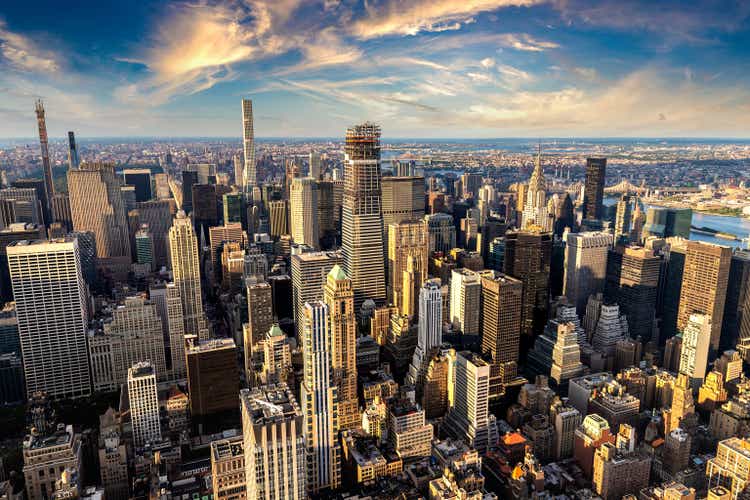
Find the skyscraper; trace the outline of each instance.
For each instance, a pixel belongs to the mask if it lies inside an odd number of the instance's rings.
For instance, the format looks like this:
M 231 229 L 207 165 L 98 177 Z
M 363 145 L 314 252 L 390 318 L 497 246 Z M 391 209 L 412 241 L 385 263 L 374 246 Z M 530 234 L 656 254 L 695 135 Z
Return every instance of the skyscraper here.
M 183 311 L 183 318 L 185 327 L 184 334 L 189 335 L 197 335 L 202 339 L 208 338 L 208 330 L 205 320 L 205 314 L 203 310 L 198 249 L 198 241 L 191 221 L 181 210 L 177 215 L 169 232 L 169 244 L 175 285 L 177 286 L 182 303 Z
M 424 192 L 424 178 L 412 176 L 408 177 L 384 176 L 382 180 L 382 206 L 384 231 L 387 231 L 388 224 L 423 218 L 425 205 Z
M 69 146 L 69 155 L 68 157 L 69 169 L 74 169 L 78 168 L 80 163 L 79 158 L 78 149 L 76 144 L 74 132 L 69 130 L 68 134 Z
M 662 258 L 649 249 L 632 246 L 627 247 L 617 246 L 608 254 L 606 282 L 604 289 L 606 299 L 617 303 L 628 320 L 630 336 L 634 338 L 640 337 L 645 342 L 651 340 L 656 310 L 662 264 Z
M 309 493 L 316 494 L 329 489 L 335 489 L 339 486 L 341 478 L 341 463 L 340 450 L 337 440 L 338 430 L 337 389 L 333 384 L 332 362 L 333 348 L 329 331 L 329 310 L 325 303 L 318 301 L 304 305 L 303 350 L 304 378 L 301 387 L 301 396 L 304 406 L 304 418 L 306 431 L 307 459 L 307 487 Z
M 521 228 L 525 229 L 531 226 L 537 227 L 543 231 L 551 231 L 553 228 L 553 219 L 547 208 L 546 182 L 541 164 L 541 146 L 539 152 L 535 160 L 535 166 L 527 188 L 523 211 Z
M 357 388 L 356 318 L 354 309 L 352 284 L 339 265 L 335 265 L 328 274 L 324 288 L 324 303 L 328 306 L 329 322 L 329 329 L 332 346 L 332 382 L 337 388 L 337 393 L 339 428 L 343 430 L 357 427 L 362 422 L 358 411 Z
M 454 436 L 465 441 L 472 447 L 483 453 L 492 442 L 491 437 L 497 438 L 494 417 L 489 411 L 489 403 L 490 365 L 476 354 L 468 351 L 457 352 L 453 375 L 455 387 L 451 407 L 446 418 L 446 425 Z
M 312 177 L 305 177 L 301 178 L 294 178 L 290 190 L 290 216 L 291 234 L 295 243 L 308 245 L 316 250 L 319 246 L 319 239 L 320 235 L 318 219 L 318 209 L 319 195 L 317 182 Z
M 442 295 L 440 283 L 433 281 L 427 281 L 419 290 L 419 316 L 417 345 L 410 370 L 410 376 L 412 383 L 416 383 L 419 377 L 419 372 L 425 368 L 425 362 L 431 350 L 441 345 L 442 341 Z
M 482 292 L 482 352 L 490 355 L 493 363 L 501 367 L 501 378 L 503 383 L 510 381 L 517 375 L 517 364 L 519 357 L 519 346 L 521 330 L 521 326 L 523 291 L 523 283 L 518 279 L 492 271 L 484 271 L 480 273 Z
M 380 127 L 371 123 L 363 123 L 347 130 L 345 148 L 342 241 L 342 250 L 345 271 L 352 281 L 355 295 L 355 309 L 358 313 L 362 304 L 368 298 L 377 302 L 385 302 L 386 296 L 384 264 L 383 221 L 381 202 Z
M 712 330 L 710 347 L 712 352 L 718 351 L 731 261 L 732 251 L 729 247 L 697 241 L 688 241 L 687 250 L 683 275 L 677 322 L 677 328 L 682 331 L 687 325 L 691 314 L 698 313 L 709 315 L 711 319 Z
M 481 293 L 482 288 L 481 281 L 479 274 L 473 271 L 461 268 L 452 271 L 450 287 L 450 320 L 454 328 L 458 330 L 464 335 L 478 335 L 480 332 L 480 315 Z
M 124 181 L 125 185 L 132 185 L 135 187 L 136 201 L 140 202 L 149 201 L 152 197 L 151 184 L 151 170 L 146 168 L 139 169 L 126 169 L 123 171 Z
M 584 190 L 583 211 L 583 219 L 597 219 L 601 220 L 604 216 L 603 201 L 604 186 L 606 174 L 606 158 L 587 158 L 586 163 L 586 173 Z
M 254 135 L 253 108 L 251 99 L 242 99 L 243 140 L 244 162 L 243 178 L 240 186 L 247 191 L 252 190 L 252 187 L 257 185 L 256 159 L 255 154 Z
M 418 289 L 427 278 L 428 268 L 428 237 L 426 225 L 422 219 L 390 223 L 387 229 L 388 233 L 388 283 L 391 293 L 391 302 L 405 314 L 407 310 L 415 310 L 416 303 L 404 305 L 404 299 L 407 294 L 416 302 L 416 294 L 414 290 L 408 291 L 404 289 L 404 274 L 407 270 L 407 263 L 410 257 L 414 257 L 414 284 Z
M 552 248 L 552 233 L 542 231 L 540 227 L 528 227 L 524 230 L 507 232 L 505 236 L 505 246 L 504 267 L 505 273 L 522 281 L 524 286 L 522 314 L 522 333 L 530 337 L 541 332 L 547 320 L 548 294 Z
M 51 241 L 39 240 L 13 242 L 7 249 L 10 276 L 15 300 L 27 391 L 28 395 L 43 390 L 53 397 L 80 397 L 90 394 L 90 375 L 86 343 L 87 315 L 86 286 L 82 275 L 78 243 L 73 237 Z
M 306 497 L 306 457 L 304 417 L 292 390 L 282 384 L 275 386 L 267 386 L 250 390 L 241 390 L 240 397 L 246 473 L 247 499 L 267 500 L 302 499 Z
M 84 163 L 77 169 L 68 171 L 68 187 L 74 231 L 91 231 L 95 234 L 97 255 L 99 262 L 127 273 L 131 262 L 131 252 L 128 226 L 125 208 L 120 190 L 123 181 L 115 175 L 114 165 L 105 163 Z
M 129 368 L 127 378 L 128 400 L 130 404 L 130 415 L 132 424 L 133 438 L 136 447 L 141 447 L 148 443 L 155 443 L 162 440 L 159 413 L 159 405 L 156 381 L 156 372 L 150 363 L 145 361 L 135 364 Z
M 42 166 L 44 178 L 45 194 L 44 199 L 45 215 L 45 224 L 51 223 L 50 214 L 49 210 L 51 206 L 51 200 L 54 193 L 54 188 L 52 170 L 49 154 L 48 138 L 47 134 L 44 105 L 40 98 L 36 103 L 35 107 L 39 133 L 40 145 L 42 157 Z
M 680 359 L 679 372 L 685 374 L 690 378 L 691 386 L 695 389 L 702 383 L 705 376 L 708 364 L 708 360 L 712 329 L 711 318 L 704 314 L 691 314 L 685 327 L 682 333 L 682 348 L 680 354 Z
M 173 283 L 152 285 L 149 290 L 149 298 L 155 305 L 162 322 L 162 334 L 165 344 L 165 355 L 167 367 L 171 372 L 173 380 L 182 379 L 186 376 L 185 353 L 184 322 L 182 310 L 182 303 L 177 286 Z
M 612 235 L 604 232 L 584 232 L 580 233 L 568 233 L 565 254 L 565 270 L 563 292 L 570 302 L 575 305 L 579 314 L 583 314 L 589 296 L 603 292 L 606 274 L 608 252 L 612 244 Z
M 328 274 L 335 265 L 344 263 L 339 252 L 307 252 L 293 255 L 291 259 L 291 268 L 293 304 L 293 310 L 298 340 L 302 340 L 302 327 L 304 319 L 304 303 L 324 300 L 324 287 Z

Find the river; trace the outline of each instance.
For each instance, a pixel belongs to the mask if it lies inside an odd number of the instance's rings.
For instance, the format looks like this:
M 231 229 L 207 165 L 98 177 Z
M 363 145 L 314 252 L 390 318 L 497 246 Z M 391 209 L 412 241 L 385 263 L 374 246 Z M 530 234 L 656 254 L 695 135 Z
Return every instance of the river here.
M 700 228 L 705 227 L 718 231 L 733 234 L 742 240 L 750 235 L 750 220 L 742 217 L 724 216 L 693 212 L 692 221 L 692 226 Z M 690 236 L 690 240 L 696 240 L 719 244 L 732 247 L 741 247 L 747 249 L 749 244 L 741 241 L 734 241 L 721 238 L 708 234 L 702 234 L 691 231 Z M 609 206 L 617 203 L 617 198 L 611 197 L 605 197 L 605 204 Z M 646 211 L 652 205 L 644 204 Z

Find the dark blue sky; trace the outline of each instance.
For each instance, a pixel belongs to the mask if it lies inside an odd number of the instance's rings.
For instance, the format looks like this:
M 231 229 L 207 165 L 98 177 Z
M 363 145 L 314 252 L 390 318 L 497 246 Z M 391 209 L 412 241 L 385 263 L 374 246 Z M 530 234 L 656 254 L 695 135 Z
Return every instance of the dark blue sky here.
M 33 99 L 45 99 L 51 136 L 74 130 L 81 136 L 236 136 L 241 133 L 240 97 L 254 98 L 257 136 L 339 136 L 347 125 L 366 118 L 380 122 L 386 136 L 436 137 L 581 136 L 748 136 L 750 132 L 750 2 L 713 1 L 463 0 L 373 0 L 363 1 L 243 0 L 227 2 L 21 2 L 13 0 L 0 4 L 0 137 L 35 136 Z

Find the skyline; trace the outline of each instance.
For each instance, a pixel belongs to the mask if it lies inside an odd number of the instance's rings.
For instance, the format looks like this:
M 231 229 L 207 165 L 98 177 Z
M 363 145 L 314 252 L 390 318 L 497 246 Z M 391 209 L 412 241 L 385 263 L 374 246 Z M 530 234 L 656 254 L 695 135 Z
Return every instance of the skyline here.
M 119 5 L 73 4 L 61 20 L 54 6 L 7 5 L 0 8 L 0 91 L 8 97 L 0 108 L 0 138 L 34 138 L 33 102 L 38 96 L 44 99 L 50 138 L 58 138 L 73 129 L 78 137 L 241 137 L 240 98 L 253 98 L 257 138 L 290 137 L 340 138 L 345 127 L 367 118 L 382 125 L 385 138 L 667 138 L 740 138 L 750 133 L 750 91 L 741 85 L 750 73 L 745 47 L 750 39 L 750 5 L 705 1 L 686 6 L 676 2 L 590 2 L 583 0 L 473 0 L 464 2 L 382 1 L 367 3 L 246 0 L 229 2 L 177 3 L 141 2 L 124 10 Z

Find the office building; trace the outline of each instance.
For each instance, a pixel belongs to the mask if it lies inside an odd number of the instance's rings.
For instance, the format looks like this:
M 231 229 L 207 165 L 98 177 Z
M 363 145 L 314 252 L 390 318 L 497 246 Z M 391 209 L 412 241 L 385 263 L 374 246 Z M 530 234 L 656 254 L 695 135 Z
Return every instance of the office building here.
M 681 292 L 687 249 L 688 240 L 677 238 L 672 238 L 668 241 L 668 245 L 664 251 L 666 269 L 661 302 L 661 328 L 659 341 L 660 345 L 677 334 L 678 330 L 677 326 Z
M 425 216 L 424 183 L 424 178 L 412 176 L 405 177 L 393 176 L 383 176 L 382 181 L 382 199 L 383 227 L 385 232 L 390 224 L 421 219 Z
M 657 207 L 649 207 L 646 213 L 645 223 L 643 229 L 643 238 L 654 236 L 660 238 L 679 237 L 689 240 L 692 220 L 692 208 Z
M 639 491 L 648 486 L 651 467 L 651 459 L 644 455 L 624 451 L 610 443 L 604 443 L 596 450 L 593 467 L 593 482 L 596 493 L 601 496 L 603 500 L 621 500 L 626 493 Z
M 68 170 L 68 189 L 74 231 L 92 231 L 95 236 L 98 261 L 104 266 L 111 266 L 117 272 L 128 271 L 131 262 L 130 241 L 125 207 L 120 189 L 123 183 L 115 174 L 114 165 L 105 163 L 83 163 L 78 170 Z
M 517 374 L 517 364 L 519 357 L 519 342 L 520 344 L 523 289 L 523 283 L 515 278 L 492 271 L 485 271 L 481 273 L 482 339 L 481 344 L 482 352 L 491 356 L 493 364 L 500 367 L 500 376 L 502 383 L 510 382 Z
M 711 352 L 718 352 L 719 345 L 732 253 L 729 247 L 712 244 L 699 241 L 688 241 L 687 250 L 683 275 L 677 322 L 677 328 L 682 331 L 687 325 L 691 314 L 698 313 L 710 316 L 712 328 L 711 339 Z
M 312 177 L 294 178 L 290 188 L 290 222 L 291 230 L 290 232 L 295 243 L 307 245 L 314 249 L 319 248 L 319 240 L 320 234 L 318 220 L 318 186 L 316 181 Z
M 227 338 L 199 341 L 193 337 L 186 340 L 187 344 L 185 348 L 188 388 L 190 396 L 190 412 L 192 417 L 199 419 L 227 411 L 231 411 L 237 409 L 237 397 L 239 390 L 239 380 L 237 362 L 237 352 L 234 340 Z
M 164 173 L 155 173 L 154 176 L 155 193 L 158 200 L 166 200 L 172 198 L 168 174 Z
M 278 238 L 283 235 L 289 234 L 287 211 L 287 200 L 272 200 L 268 202 L 269 220 L 269 227 L 270 235 L 274 238 Z
M 356 428 L 361 422 L 357 397 L 357 326 L 354 308 L 354 294 L 351 281 L 347 277 L 340 265 L 335 265 L 328 274 L 324 288 L 324 303 L 328 306 L 329 322 L 329 332 L 332 344 L 332 384 L 337 387 L 338 425 L 341 430 Z
M 615 443 L 615 436 L 611 433 L 609 424 L 604 418 L 596 414 L 592 414 L 585 417 L 580 426 L 576 429 L 574 437 L 574 458 L 583 471 L 586 478 L 588 479 L 592 478 L 595 452 L 605 443 Z
M 408 378 L 413 385 L 421 380 L 420 372 L 427 368 L 426 363 L 432 350 L 442 344 L 442 299 L 441 286 L 434 281 L 427 281 L 419 290 L 419 314 L 417 346 L 415 350 Z
M 206 324 L 202 301 L 200 267 L 199 263 L 198 240 L 190 220 L 182 210 L 177 215 L 169 232 L 169 243 L 174 282 L 178 290 L 182 303 L 184 327 L 184 335 L 196 335 L 203 339 L 208 338 L 208 329 Z
M 246 469 L 244 447 L 244 436 L 239 436 L 211 441 L 210 446 L 212 493 L 215 500 L 245 500 L 247 491 L 245 475 Z
M 252 347 L 261 341 L 274 323 L 272 289 L 270 284 L 264 281 L 261 281 L 256 278 L 251 278 L 247 280 L 246 292 L 247 294 L 248 318 L 247 328 L 244 330 L 247 335 L 244 341 L 244 350 L 246 362 L 246 369 L 252 351 Z
M 124 180 L 124 184 L 134 186 L 136 201 L 141 202 L 147 201 L 152 198 L 151 185 L 151 173 L 150 169 L 125 169 L 123 172 Z
M 82 445 L 80 435 L 75 433 L 71 424 L 60 428 L 50 433 L 32 434 L 24 438 L 22 451 L 23 461 L 23 473 L 27 500 L 45 500 L 51 498 L 56 489 L 56 483 L 61 477 L 64 470 L 80 471 L 82 459 Z
M 552 246 L 552 234 L 528 226 L 524 230 L 506 232 L 505 240 L 504 273 L 520 280 L 523 284 L 522 321 L 522 334 L 530 338 L 542 331 L 546 322 L 549 297 L 548 296 Z
M 427 223 L 430 243 L 429 248 L 430 253 L 437 252 L 441 252 L 446 255 L 450 252 L 450 250 L 456 247 L 456 228 L 453 219 L 450 215 L 443 213 L 434 213 L 429 215 L 425 215 L 425 220 Z
M 77 240 L 69 238 L 51 241 L 40 240 L 15 242 L 6 249 L 13 293 L 16 303 L 19 333 L 28 395 L 41 390 L 53 397 L 80 397 L 90 394 L 90 375 L 86 343 L 87 313 L 88 309 L 85 284 L 82 275 L 80 257 Z
M 66 233 L 72 231 L 73 227 L 73 224 L 69 197 L 67 193 L 56 193 L 52 198 L 52 215 L 55 221 L 60 224 L 62 228 Z
M 535 160 L 535 166 L 527 187 L 522 216 L 521 229 L 535 228 L 539 231 L 548 232 L 552 231 L 553 227 L 553 218 L 547 207 L 546 182 L 541 164 L 541 148 Z
M 217 226 L 219 219 L 216 189 L 215 184 L 194 184 L 192 187 L 192 208 L 191 215 L 199 240 L 208 236 L 210 227 Z
M 46 239 L 44 226 L 27 223 L 14 223 L 0 230 L 0 298 L 4 302 L 14 301 L 7 256 L 7 247 L 15 241 Z
M 185 354 L 185 339 L 184 320 L 182 310 L 182 301 L 177 286 L 173 283 L 163 283 L 152 285 L 149 289 L 149 297 L 152 303 L 156 306 L 156 310 L 161 320 L 162 334 L 165 344 L 165 358 L 167 369 L 170 373 L 173 380 L 184 379 L 186 375 Z
M 88 341 L 92 373 L 92 380 L 95 391 L 115 391 L 126 381 L 128 369 L 139 362 L 148 361 L 153 368 L 159 382 L 167 381 L 170 375 L 166 366 L 165 344 L 161 319 L 156 305 L 139 296 L 126 297 L 123 304 L 106 308 L 102 318 L 102 328 L 89 333 Z
M 133 365 L 128 369 L 127 380 L 128 400 L 134 443 L 137 448 L 150 443 L 157 443 L 162 440 L 159 412 L 159 405 L 156 382 L 157 375 L 153 366 L 149 362 L 145 361 Z
M 582 422 L 582 417 L 579 411 L 573 407 L 560 405 L 554 407 L 550 416 L 553 420 L 555 432 L 554 451 L 553 455 L 555 460 L 563 460 L 573 456 L 575 441 L 575 435 L 576 431 Z
M 7 187 L 0 190 L 0 198 L 3 202 L 3 226 L 7 226 L 14 223 L 21 223 L 42 224 L 43 220 L 41 204 L 38 197 L 38 193 L 36 189 L 31 187 Z
M 490 371 L 490 365 L 476 354 L 468 351 L 463 351 L 456 354 L 453 378 L 454 382 L 452 403 L 446 418 L 446 426 L 455 437 L 463 440 L 472 447 L 483 453 L 497 440 L 497 432 L 494 415 L 489 413 Z
M 324 303 L 319 301 L 304 304 L 303 349 L 304 378 L 300 390 L 304 408 L 304 418 L 306 431 L 307 459 L 307 489 L 310 494 L 318 494 L 322 491 L 337 489 L 341 480 L 341 451 L 337 441 L 339 427 L 337 405 L 337 389 L 333 382 L 332 358 L 334 350 L 333 339 L 329 329 L 329 307 Z
M 417 296 L 416 291 L 428 277 L 428 235 L 426 225 L 421 219 L 392 223 L 387 227 L 388 249 L 388 285 L 390 292 L 391 302 L 404 314 L 415 313 Z M 407 271 L 407 263 L 410 257 L 413 258 L 413 276 L 404 278 Z M 410 290 L 405 290 L 404 285 L 410 281 L 414 287 Z
M 599 310 L 598 319 L 596 323 L 596 327 L 591 340 L 591 344 L 597 351 L 606 355 L 609 359 L 613 359 L 615 354 L 617 343 L 622 340 L 628 338 L 628 326 L 626 317 L 620 313 L 620 307 L 616 304 L 602 304 Z
M 352 281 L 355 295 L 355 309 L 358 313 L 364 301 L 370 299 L 380 304 L 386 300 L 383 234 L 383 220 L 381 200 L 380 139 L 380 127 L 369 122 L 348 129 L 346 135 L 344 169 L 344 190 L 342 216 L 342 252 L 345 272 Z
M 703 314 L 691 314 L 685 327 L 682 333 L 682 348 L 680 354 L 679 372 L 685 374 L 690 378 L 691 386 L 696 389 L 702 383 L 707 371 L 712 329 L 711 318 Z
M 478 335 L 480 332 L 480 311 L 482 287 L 480 274 L 467 269 L 460 269 L 454 269 L 451 274 L 450 299 L 450 320 L 454 328 L 459 331 L 464 335 Z
M 606 300 L 619 304 L 622 313 L 627 317 L 631 337 L 636 338 L 640 337 L 645 342 L 651 340 L 655 319 L 662 265 L 662 259 L 649 249 L 632 246 L 627 247 L 617 246 L 609 252 L 604 293 Z
M 137 203 L 136 209 L 138 217 L 138 222 L 143 225 L 147 225 L 153 241 L 154 251 L 154 268 L 158 270 L 162 267 L 169 266 L 170 262 L 169 243 L 169 233 L 172 223 L 172 210 L 170 201 L 166 200 L 152 200 L 144 202 Z
M 571 379 L 579 376 L 583 373 L 584 367 L 580 360 L 580 346 L 578 342 L 578 333 L 574 323 L 562 323 L 553 322 L 557 327 L 557 332 L 556 341 L 553 348 L 551 359 L 552 363 L 549 377 L 555 381 L 559 387 L 567 387 L 567 382 Z
M 250 390 L 242 390 L 240 394 L 240 403 L 244 444 L 247 495 L 247 499 L 270 500 L 301 499 L 306 497 L 306 481 L 307 473 L 304 416 L 297 403 L 293 391 L 282 384 L 275 386 L 267 386 Z
M 407 398 L 392 400 L 389 406 L 387 426 L 388 441 L 402 460 L 422 459 L 430 456 L 431 447 L 434 431 L 432 424 L 426 422 L 424 410 Z
M 245 190 L 248 191 L 258 184 L 256 165 L 256 156 L 254 140 L 253 108 L 251 99 L 246 99 L 242 98 L 243 139 L 244 167 L 241 184 L 238 180 L 237 184 Z
M 708 479 L 708 489 L 722 487 L 729 491 L 729 498 L 735 499 L 741 497 L 746 491 L 750 478 L 750 440 L 740 437 L 732 437 L 719 442 L 715 456 L 708 461 L 706 472 Z
M 564 269 L 563 293 L 571 303 L 575 305 L 579 315 L 584 312 L 589 296 L 603 292 L 606 277 L 608 252 L 612 244 L 612 235 L 604 232 L 583 232 L 579 233 L 568 233 L 566 243 Z
M 122 430 L 119 418 L 114 409 L 110 407 L 104 414 L 99 416 L 99 430 L 98 459 L 101 483 L 107 497 L 116 500 L 125 500 L 129 498 L 128 470 L 126 445 L 122 437 Z
M 313 302 L 323 299 L 323 290 L 328 274 L 335 265 L 344 263 L 340 252 L 306 252 L 293 255 L 291 259 L 291 268 L 293 304 L 293 310 L 298 339 L 301 339 L 303 320 L 303 309 L 306 302 Z
M 604 216 L 603 198 L 606 173 L 606 158 L 587 158 L 586 163 L 586 170 L 583 205 L 583 220 L 590 219 L 603 220 Z

